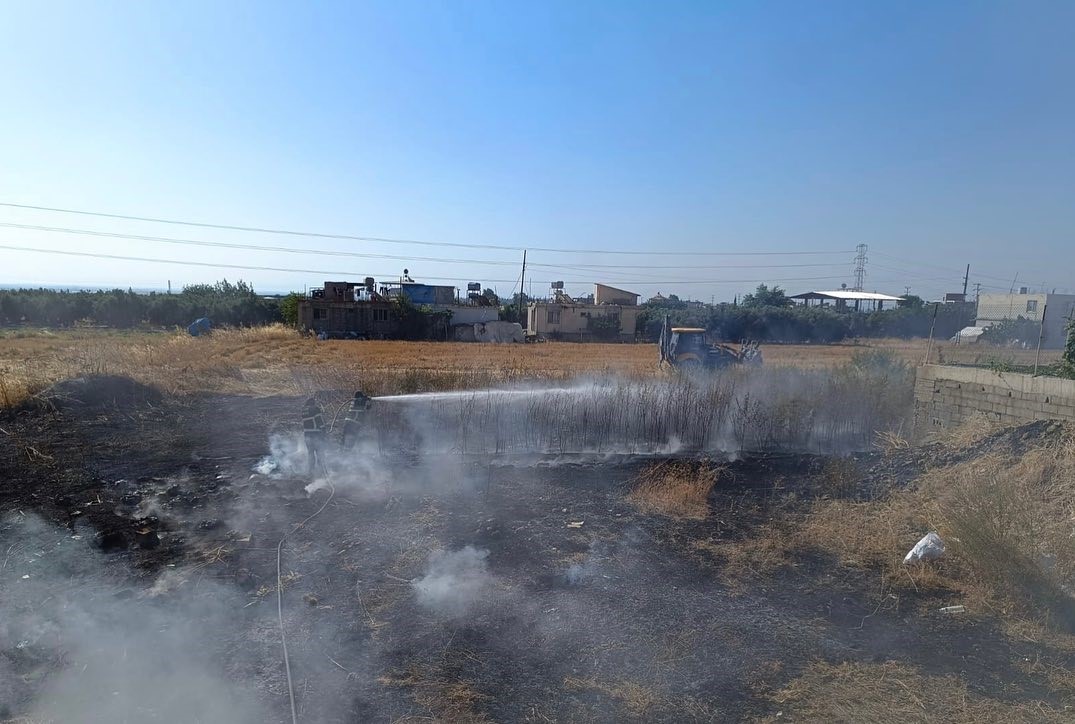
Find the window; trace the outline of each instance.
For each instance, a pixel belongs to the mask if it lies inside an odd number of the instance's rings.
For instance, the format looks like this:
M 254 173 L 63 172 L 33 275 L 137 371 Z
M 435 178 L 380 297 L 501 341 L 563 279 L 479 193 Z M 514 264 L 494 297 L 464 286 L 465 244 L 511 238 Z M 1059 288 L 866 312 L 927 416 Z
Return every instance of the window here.
M 558 308 L 553 308 L 551 307 L 547 309 L 547 324 L 552 325 L 560 325 L 560 318 L 561 310 Z
M 389 321 L 389 309 L 376 309 L 376 308 L 372 310 L 372 318 L 373 322 L 385 322 Z
M 313 319 L 317 320 L 320 319 L 328 319 L 328 310 L 323 308 L 313 308 Z
M 1038 300 L 1028 300 L 1026 304 L 1026 312 L 1031 313 L 1036 312 L 1038 307 Z

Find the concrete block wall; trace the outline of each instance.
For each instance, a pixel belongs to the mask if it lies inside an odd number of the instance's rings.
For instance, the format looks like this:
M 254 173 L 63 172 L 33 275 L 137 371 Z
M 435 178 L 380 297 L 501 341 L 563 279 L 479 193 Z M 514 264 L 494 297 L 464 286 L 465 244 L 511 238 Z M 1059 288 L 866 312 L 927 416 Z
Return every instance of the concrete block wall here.
M 985 369 L 936 365 L 926 365 L 917 369 L 915 388 L 915 432 L 919 435 L 926 434 L 932 430 L 951 428 L 976 415 L 984 415 L 1002 423 L 1019 423 L 1045 419 L 1075 420 L 1075 381 L 1048 377 L 1036 377 L 1025 374 L 993 372 Z

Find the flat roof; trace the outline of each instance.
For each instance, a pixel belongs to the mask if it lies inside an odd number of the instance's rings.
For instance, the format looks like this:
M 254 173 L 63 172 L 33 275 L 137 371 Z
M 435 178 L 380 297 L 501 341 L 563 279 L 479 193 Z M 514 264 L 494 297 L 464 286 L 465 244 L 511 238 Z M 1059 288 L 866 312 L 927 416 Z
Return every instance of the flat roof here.
M 894 296 L 872 292 L 867 292 L 848 290 L 833 290 L 831 291 L 814 291 L 792 296 L 789 298 L 802 300 L 811 299 L 831 299 L 854 300 L 881 301 L 903 301 L 902 297 Z

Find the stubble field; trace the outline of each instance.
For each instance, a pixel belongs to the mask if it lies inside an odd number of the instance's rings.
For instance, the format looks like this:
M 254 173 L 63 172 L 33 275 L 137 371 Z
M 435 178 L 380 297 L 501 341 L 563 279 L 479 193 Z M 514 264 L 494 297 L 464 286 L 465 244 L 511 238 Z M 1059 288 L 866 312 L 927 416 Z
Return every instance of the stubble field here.
M 149 332 L 122 332 L 111 330 L 10 330 L 0 333 L 0 405 L 12 406 L 59 380 L 91 374 L 121 374 L 172 393 L 211 392 L 260 395 L 305 393 L 326 389 L 362 389 L 369 394 L 393 394 L 454 389 L 473 389 L 527 380 L 561 380 L 592 373 L 644 378 L 658 374 L 656 347 L 651 344 L 595 344 L 551 343 L 516 345 L 388 341 L 318 341 L 277 325 L 250 329 L 222 330 L 207 338 L 193 338 L 183 333 Z M 864 351 L 885 350 L 914 366 L 926 360 L 926 340 L 864 340 L 859 343 L 828 345 L 762 345 L 766 365 L 818 369 L 844 365 Z M 929 360 L 979 364 L 993 359 L 1014 364 L 1032 364 L 1034 351 L 953 345 L 947 342 L 933 345 Z M 1055 361 L 1056 352 L 1042 352 L 1042 362 Z

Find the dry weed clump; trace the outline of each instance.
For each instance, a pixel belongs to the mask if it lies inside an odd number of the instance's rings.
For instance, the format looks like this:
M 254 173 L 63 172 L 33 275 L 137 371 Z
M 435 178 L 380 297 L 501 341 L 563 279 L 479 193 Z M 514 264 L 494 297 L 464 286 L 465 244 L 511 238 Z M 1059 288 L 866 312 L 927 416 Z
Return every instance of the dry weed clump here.
M 780 526 L 768 525 L 758 529 L 752 537 L 732 540 L 710 539 L 692 541 L 691 546 L 694 550 L 717 559 L 721 564 L 721 574 L 731 583 L 745 583 L 751 580 L 765 576 L 775 570 L 791 564 L 793 551 L 785 530 Z
M 1075 548 L 1072 544 L 1072 532 L 1075 527 L 1075 441 L 1069 435 L 1059 440 L 1039 445 L 1018 456 L 995 453 L 928 474 L 921 482 L 921 492 L 928 497 L 939 532 L 949 543 L 955 560 L 964 566 L 963 574 L 983 588 L 980 592 L 1002 605 L 1045 615 L 1053 626 L 1075 633 L 1075 598 L 1071 593 L 1075 583 Z
M 1070 710 L 1057 708 L 1043 701 L 1019 702 L 989 698 L 972 691 L 964 680 L 954 675 L 926 675 L 911 667 L 895 662 L 878 664 L 856 663 L 831 664 L 817 661 L 805 669 L 801 676 L 770 697 L 781 710 L 780 714 L 763 720 L 771 724 L 780 721 L 869 722 L 952 723 L 967 724 L 1023 722 L 1027 723 L 1070 722 L 1072 715 Z
M 835 556 L 842 565 L 881 571 L 886 588 L 946 588 L 960 592 L 972 608 L 995 610 L 1008 615 L 1035 617 L 1049 627 L 1075 633 L 1075 547 L 1071 544 L 1075 521 L 1075 440 L 1068 436 L 1036 444 L 1019 454 L 997 451 L 927 472 L 908 490 L 894 491 L 883 499 L 869 502 L 824 498 L 813 500 L 803 512 L 788 512 L 780 526 L 763 526 L 752 539 L 716 543 L 704 549 L 728 562 L 729 575 L 764 571 L 787 564 L 799 550 L 815 549 Z M 941 562 L 905 567 L 902 558 L 923 534 L 936 529 L 947 544 L 947 555 Z M 972 445 L 972 435 L 963 432 L 958 446 L 965 449 Z M 993 426 L 978 428 L 981 433 L 991 433 Z
M 648 467 L 639 474 L 634 487 L 627 495 L 628 500 L 644 511 L 657 513 L 671 517 L 690 519 L 704 519 L 709 513 L 709 495 L 720 476 L 722 468 L 709 461 L 682 461 L 678 462 L 663 462 Z
M 489 697 L 476 691 L 471 683 L 459 677 L 446 673 L 442 664 L 429 669 L 414 664 L 404 671 L 378 677 L 378 683 L 387 687 L 400 687 L 412 690 L 415 703 L 432 713 L 435 721 L 463 724 L 482 724 L 492 721 L 477 708 Z M 405 717 L 396 721 L 429 721 L 431 717 Z
M 627 713 L 633 717 L 645 717 L 648 712 L 660 702 L 660 698 L 653 690 L 635 682 L 626 681 L 614 682 L 605 682 L 592 678 L 566 677 L 564 681 L 564 687 L 569 690 L 580 691 L 595 691 L 620 702 Z

